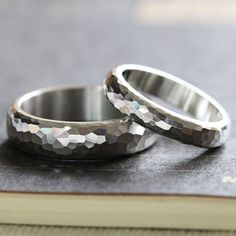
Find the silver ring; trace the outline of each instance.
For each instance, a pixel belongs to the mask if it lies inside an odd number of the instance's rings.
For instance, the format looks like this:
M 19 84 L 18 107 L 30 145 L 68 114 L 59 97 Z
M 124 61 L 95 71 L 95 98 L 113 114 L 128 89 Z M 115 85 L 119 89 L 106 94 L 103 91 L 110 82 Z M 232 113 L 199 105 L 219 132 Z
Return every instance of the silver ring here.
M 156 134 L 134 122 L 128 117 L 123 115 L 113 107 L 105 97 L 102 87 L 87 88 L 67 87 L 54 87 L 31 92 L 17 99 L 8 112 L 8 132 L 10 139 L 13 139 L 24 150 L 31 151 L 58 159 L 101 159 L 139 152 L 144 150 L 154 144 L 157 138 Z
M 227 113 L 222 106 L 206 93 L 192 85 L 174 76 L 159 70 L 143 66 L 127 64 L 116 67 L 107 77 L 105 81 L 105 91 L 106 95 L 112 104 L 121 112 L 131 117 L 136 122 L 145 127 L 150 129 L 155 132 L 187 144 L 192 144 L 198 146 L 211 148 L 220 146 L 225 142 L 229 135 L 230 129 L 230 119 Z M 181 110 L 181 112 L 174 110 L 163 104 L 163 101 L 173 105 L 177 108 Z M 154 101 L 157 97 L 162 100 Z M 149 100 L 147 95 L 152 96 Z

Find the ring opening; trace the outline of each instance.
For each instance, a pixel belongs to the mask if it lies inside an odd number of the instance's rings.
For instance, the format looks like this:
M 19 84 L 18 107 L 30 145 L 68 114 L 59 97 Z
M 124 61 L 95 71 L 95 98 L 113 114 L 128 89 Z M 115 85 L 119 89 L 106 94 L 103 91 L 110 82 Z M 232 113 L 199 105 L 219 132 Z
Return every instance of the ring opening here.
M 41 118 L 57 120 L 66 121 L 102 121 L 114 119 L 119 119 L 125 116 L 112 106 L 105 96 L 102 88 L 100 87 L 98 88 L 82 88 L 58 89 L 42 92 L 41 94 L 37 94 L 33 95 L 28 99 L 24 101 L 20 104 L 20 108 L 27 113 Z
M 148 94 L 156 97 L 162 100 L 162 103 L 167 103 L 176 107 L 187 113 L 195 118 L 202 121 L 213 122 L 218 121 L 222 119 L 222 115 L 220 111 L 212 104 L 208 100 L 184 85 L 162 76 L 139 70 L 126 70 L 123 72 L 123 76 L 128 83 L 134 88 L 138 90 L 139 92 Z

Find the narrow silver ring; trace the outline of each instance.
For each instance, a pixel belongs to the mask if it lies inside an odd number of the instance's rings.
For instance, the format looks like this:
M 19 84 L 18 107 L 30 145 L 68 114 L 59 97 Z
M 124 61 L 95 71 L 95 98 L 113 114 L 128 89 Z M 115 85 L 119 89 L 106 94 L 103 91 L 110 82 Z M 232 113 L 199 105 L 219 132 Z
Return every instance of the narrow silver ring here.
M 138 152 L 142 151 L 154 144 L 157 138 L 156 134 L 134 122 L 128 117 L 123 115 L 113 107 L 105 97 L 102 86 L 98 87 L 87 88 L 69 87 L 56 87 L 37 90 L 29 93 L 17 99 L 11 108 L 9 109 L 7 123 L 9 137 L 17 143 L 20 148 L 41 155 L 58 159 L 68 160 L 81 159 L 105 159 Z
M 220 146 L 225 142 L 229 135 L 231 123 L 229 116 L 223 107 L 216 101 L 206 93 L 192 85 L 174 76 L 159 70 L 139 65 L 126 64 L 117 67 L 109 73 L 105 81 L 105 94 L 113 105 L 121 112 L 131 117 L 136 122 L 145 127 L 150 129 L 155 132 L 187 144 L 192 144 L 197 146 L 211 148 Z M 167 104 L 171 104 L 182 111 L 177 111 L 169 108 Z M 155 102 L 156 98 L 162 99 Z M 165 106 L 161 103 L 165 101 Z

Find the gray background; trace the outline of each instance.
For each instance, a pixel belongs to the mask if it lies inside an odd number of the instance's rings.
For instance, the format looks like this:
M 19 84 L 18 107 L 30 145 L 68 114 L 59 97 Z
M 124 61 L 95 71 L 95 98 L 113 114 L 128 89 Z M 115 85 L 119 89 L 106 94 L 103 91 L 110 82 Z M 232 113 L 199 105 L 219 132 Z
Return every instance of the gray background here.
M 236 29 L 235 18 L 230 21 L 208 21 L 204 22 L 190 21 L 162 23 L 146 24 L 137 17 L 137 8 L 145 1 L 124 1 L 106 0 L 81 1 L 51 0 L 33 1 L 1 0 L 0 5 L 0 159 L 0 189 L 15 191 L 97 192 L 172 193 L 201 194 L 236 195 L 235 184 L 222 184 L 224 176 L 235 176 L 236 161 L 234 155 L 236 149 L 235 140 L 236 131 L 233 124 L 232 136 L 223 148 L 211 151 L 184 145 L 161 137 L 156 146 L 149 151 L 135 156 L 103 164 L 86 163 L 75 166 L 65 166 L 41 163 L 32 160 L 34 157 L 16 150 L 8 143 L 5 128 L 5 115 L 9 106 L 17 96 L 34 89 L 61 84 L 86 85 L 96 85 L 101 83 L 109 69 L 119 64 L 128 63 L 138 63 L 158 68 L 181 77 L 208 92 L 222 104 L 230 114 L 234 125 L 236 110 L 235 102 L 236 68 Z M 155 1 L 161 6 L 164 1 Z

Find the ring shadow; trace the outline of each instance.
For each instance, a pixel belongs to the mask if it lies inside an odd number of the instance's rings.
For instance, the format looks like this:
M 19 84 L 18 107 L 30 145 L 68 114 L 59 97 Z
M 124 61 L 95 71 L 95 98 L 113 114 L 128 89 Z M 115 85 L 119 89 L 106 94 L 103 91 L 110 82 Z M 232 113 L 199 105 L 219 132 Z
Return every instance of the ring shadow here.
M 129 154 L 118 157 L 109 158 L 109 159 L 100 160 L 96 159 L 74 160 L 64 160 L 56 159 L 44 156 L 40 154 L 33 153 L 29 153 L 26 151 L 21 150 L 16 146 L 14 142 L 8 139 L 0 145 L 0 165 L 8 166 L 21 167 L 27 167 L 50 168 L 54 168 L 59 169 L 57 168 L 76 170 L 82 169 L 83 170 L 89 168 L 94 170 L 104 168 L 109 168 L 110 165 L 115 165 L 115 164 L 119 165 L 128 160 L 132 157 L 134 157 L 134 154 Z M 140 155 L 147 152 L 147 149 L 138 153 Z M 148 149 L 149 151 L 155 144 Z
M 217 147 L 219 148 L 208 149 L 202 152 L 201 154 L 190 159 L 182 160 L 182 162 L 178 163 L 173 166 L 173 169 L 178 170 L 200 170 L 202 167 L 205 168 L 213 165 L 218 158 L 220 158 L 219 152 L 220 152 L 225 148 L 223 147 Z
M 53 168 L 80 169 L 85 169 L 90 168 L 94 170 L 102 168 L 109 168 L 112 164 L 112 166 L 116 165 L 121 167 L 126 165 L 124 164 L 129 161 L 129 168 L 131 169 L 135 166 L 137 166 L 137 162 L 142 158 L 142 155 L 148 154 L 147 150 L 143 151 L 137 155 L 131 154 L 122 156 L 117 158 L 113 158 L 105 160 L 72 160 L 68 161 L 56 160 L 49 159 L 40 155 L 33 154 L 22 151 L 17 148 L 11 140 L 7 140 L 0 145 L 0 165 L 6 166 L 23 167 Z M 215 160 L 220 157 L 219 153 L 223 151 L 224 147 L 219 148 L 209 149 L 205 150 L 196 156 L 190 159 L 186 158 L 183 162 L 182 158 L 180 162 L 170 166 L 166 166 L 166 171 L 170 170 L 170 168 L 176 170 L 199 170 L 203 162 L 205 167 L 213 165 Z M 134 156 L 138 159 L 135 161 Z M 149 150 L 153 148 L 154 144 Z M 129 160 L 132 158 L 132 161 Z

